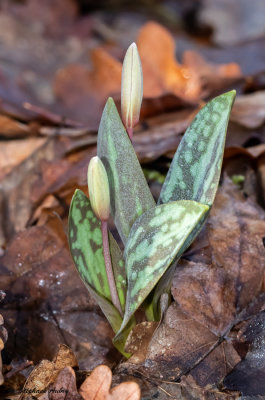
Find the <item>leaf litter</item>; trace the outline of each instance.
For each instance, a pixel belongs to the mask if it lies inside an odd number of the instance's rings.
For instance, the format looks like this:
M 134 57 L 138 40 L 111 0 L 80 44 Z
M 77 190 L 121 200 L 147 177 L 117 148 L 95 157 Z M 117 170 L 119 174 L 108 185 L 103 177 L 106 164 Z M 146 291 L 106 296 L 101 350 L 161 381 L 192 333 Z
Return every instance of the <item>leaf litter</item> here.
M 193 40 L 193 47 L 183 48 L 183 36 L 169 31 L 157 23 L 148 21 L 139 31 L 137 40 L 145 77 L 142 123 L 136 129 L 134 145 L 140 160 L 163 175 L 167 163 L 174 153 L 186 128 L 207 98 L 236 86 L 240 93 L 233 108 L 226 146 L 224 170 L 231 177 L 241 175 L 244 182 L 237 186 L 226 177 L 223 181 L 206 227 L 177 266 L 172 291 L 173 301 L 159 325 L 136 325 L 127 346 L 134 355 L 129 361 L 119 363 L 120 359 L 111 342 L 113 332 L 76 274 L 69 254 L 65 232 L 69 205 L 75 186 L 86 191 L 86 168 L 95 151 L 97 125 L 106 97 L 113 95 L 119 104 L 121 61 L 127 43 L 118 41 L 119 35 L 114 35 L 116 43 L 101 40 L 92 32 L 97 30 L 92 16 L 79 17 L 77 3 L 69 0 L 66 4 L 58 0 L 56 11 L 49 2 L 10 3 L 1 14 L 2 40 L 0 46 L 5 62 L 0 61 L 0 128 L 1 150 L 0 194 L 1 288 L 7 293 L 0 311 L 4 318 L 0 337 L 9 335 L 3 351 L 3 373 L 5 383 L 1 390 L 15 391 L 19 397 L 23 385 L 38 385 L 46 391 L 39 399 L 88 399 L 92 389 L 96 391 L 100 378 L 105 377 L 106 387 L 99 398 L 140 398 L 139 387 L 143 399 L 235 399 L 244 396 L 264 396 L 264 268 L 265 196 L 264 113 L 263 109 L 264 91 L 261 75 L 245 78 L 246 60 L 239 65 L 233 61 L 244 58 L 237 42 L 243 38 L 234 36 L 235 58 L 229 49 L 230 59 L 214 58 L 212 49 Z M 226 33 L 214 19 L 216 35 L 212 39 L 219 43 L 226 43 Z M 247 50 L 262 48 L 262 43 L 258 40 L 246 45 Z M 107 366 L 113 369 L 113 385 L 125 381 L 135 381 L 111 388 L 111 373 Z M 254 68 L 265 67 L 260 55 Z M 36 18 L 39 22 L 40 30 L 28 23 Z M 245 30 L 244 37 L 253 38 L 253 31 Z M 53 391 L 67 387 L 67 395 Z M 56 361 L 50 362 L 62 342 Z M 256 28 L 256 36 L 261 36 L 263 27 Z M 73 350 L 81 370 L 77 370 L 77 362 L 69 348 Z M 159 191 L 159 183 L 152 184 L 154 190 Z M 35 370 L 28 359 L 38 364 Z M 257 18 L 257 7 L 252 14 Z

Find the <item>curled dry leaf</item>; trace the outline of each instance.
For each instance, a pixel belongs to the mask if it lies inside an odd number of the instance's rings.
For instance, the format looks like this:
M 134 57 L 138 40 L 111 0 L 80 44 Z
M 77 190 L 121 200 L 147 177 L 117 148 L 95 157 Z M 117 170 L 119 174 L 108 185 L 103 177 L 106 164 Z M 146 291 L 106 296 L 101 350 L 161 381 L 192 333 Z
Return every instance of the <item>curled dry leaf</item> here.
M 72 367 L 77 366 L 77 361 L 71 349 L 64 345 L 60 345 L 54 361 L 43 360 L 37 365 L 31 373 L 26 382 L 23 388 L 22 393 L 18 400 L 26 399 L 29 393 L 45 393 L 49 385 L 53 383 L 57 377 L 60 371 L 66 367 Z
M 122 383 L 110 390 L 111 383 L 112 379 L 112 373 L 110 369 L 106 366 L 100 365 L 93 370 L 91 374 L 80 387 L 80 393 L 84 400 L 140 400 L 140 389 L 137 383 L 133 382 L 126 382 Z
M 39 397 L 39 400 L 82 400 L 82 396 L 78 394 L 76 386 L 76 378 L 74 370 L 70 367 L 66 367 L 60 371 L 54 383 L 49 386 L 44 394 Z

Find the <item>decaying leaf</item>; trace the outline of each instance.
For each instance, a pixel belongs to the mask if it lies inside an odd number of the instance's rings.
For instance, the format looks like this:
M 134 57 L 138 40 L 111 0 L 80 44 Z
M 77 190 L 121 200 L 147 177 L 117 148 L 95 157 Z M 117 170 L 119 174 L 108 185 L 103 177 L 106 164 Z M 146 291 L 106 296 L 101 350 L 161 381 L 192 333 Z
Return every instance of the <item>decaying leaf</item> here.
M 158 326 L 159 323 L 155 321 L 145 321 L 139 324 L 138 324 L 131 330 L 126 342 L 125 349 L 128 353 L 133 355 L 130 358 L 130 363 L 140 364 L 145 361 L 149 343 L 154 332 Z
M 124 382 L 110 390 L 111 383 L 112 379 L 112 372 L 107 366 L 101 365 L 94 369 L 91 374 L 80 387 L 80 393 L 84 400 L 140 400 L 140 389 L 136 382 Z
M 49 385 L 45 393 L 40 396 L 38 400 L 83 400 L 83 398 L 78 394 L 76 386 L 76 377 L 73 369 L 68 366 L 61 370 L 53 383 Z
M 239 331 L 238 338 L 239 342 L 249 344 L 249 350 L 246 356 L 226 378 L 224 383 L 226 388 L 233 390 L 240 390 L 244 396 L 263 396 L 265 392 L 265 311 L 262 311 L 250 320 L 240 333 Z
M 3 136 L 9 139 L 12 138 L 17 138 L 27 136 L 33 133 L 28 125 L 20 123 L 9 117 L 4 115 L 0 115 L 0 136 Z
M 260 15 L 264 13 L 264 3 L 258 0 L 254 0 L 251 4 L 246 0 L 242 0 L 239 2 L 232 5 L 226 0 L 216 0 L 213 2 L 210 0 L 205 0 L 200 11 L 200 18 L 203 23 L 212 26 L 213 30 L 213 41 L 220 46 L 232 46 L 239 43 L 243 43 L 260 37 L 263 38 L 265 31 L 265 27 L 260 19 Z
M 201 235 L 196 244 L 198 251 L 184 259 L 176 270 L 175 277 L 172 288 L 172 294 L 185 313 L 209 328 L 213 332 L 221 336 L 231 326 L 238 312 L 248 306 L 259 294 L 263 289 L 263 280 L 265 265 L 265 258 L 262 240 L 265 230 L 265 212 L 250 199 L 245 199 L 239 189 L 227 178 L 222 185 L 212 209 L 206 230 Z
M 75 118 L 88 123 L 90 128 L 97 129 L 104 100 L 111 95 L 116 94 L 120 92 L 121 76 L 122 67 L 121 63 L 113 58 L 103 48 L 98 48 L 91 51 L 92 68 L 90 71 L 86 66 L 78 65 L 70 65 L 59 70 L 55 76 L 54 85 L 54 91 L 57 99 L 61 101 L 70 114 L 73 107 L 76 111 Z
M 197 103 L 201 98 L 214 93 L 218 90 L 228 87 L 242 76 L 240 68 L 236 63 L 217 65 L 209 64 L 199 55 L 195 52 L 184 52 L 182 64 L 177 61 L 175 55 L 175 40 L 168 30 L 158 23 L 148 22 L 140 29 L 137 42 L 142 64 L 144 81 L 144 101 L 142 115 L 153 115 L 158 111 L 171 108 L 177 105 L 185 103 Z M 91 52 L 92 68 L 90 69 L 80 64 L 70 65 L 59 70 L 56 75 L 54 82 L 54 91 L 57 98 L 70 115 L 74 113 L 75 118 L 88 124 L 90 128 L 97 129 L 103 104 L 109 95 L 119 99 L 120 95 L 121 72 L 122 66 L 120 62 L 110 55 L 102 48 L 96 48 Z M 150 100 L 160 98 L 159 102 L 150 102 Z
M 218 343 L 218 337 L 211 332 L 205 327 L 184 314 L 176 303 L 173 303 L 168 309 L 163 321 L 155 333 L 151 340 L 147 354 L 147 363 L 154 375 L 159 374 L 159 377 L 165 380 L 172 380 L 187 372 L 195 364 L 206 356 Z
M 0 263 L 1 279 L 1 286 L 7 289 L 6 306 L 2 309 L 6 327 L 10 332 L 7 349 L 11 355 L 16 351 L 17 357 L 25 357 L 36 362 L 47 357 L 52 358 L 59 343 L 67 343 L 76 351 L 80 364 L 84 368 L 92 369 L 100 362 L 106 364 L 110 363 L 112 345 L 111 340 L 113 332 L 105 318 L 99 311 L 76 271 L 68 249 L 67 238 L 62 225 L 57 217 L 49 218 L 45 225 L 31 227 L 16 235 L 10 243 Z
M 56 356 L 54 361 L 43 360 L 37 365 L 31 373 L 26 382 L 23 388 L 22 393 L 18 400 L 26 399 L 31 392 L 34 396 L 36 393 L 38 398 L 40 394 L 45 393 L 49 385 L 54 382 L 58 375 L 60 371 L 67 367 L 72 367 L 77 366 L 77 361 L 72 351 L 68 347 L 64 345 L 60 345 Z
M 264 123 L 265 119 L 265 91 L 258 91 L 254 93 L 238 96 L 235 101 L 235 103 L 231 113 L 231 120 L 247 128 L 252 129 L 256 128 L 260 126 Z

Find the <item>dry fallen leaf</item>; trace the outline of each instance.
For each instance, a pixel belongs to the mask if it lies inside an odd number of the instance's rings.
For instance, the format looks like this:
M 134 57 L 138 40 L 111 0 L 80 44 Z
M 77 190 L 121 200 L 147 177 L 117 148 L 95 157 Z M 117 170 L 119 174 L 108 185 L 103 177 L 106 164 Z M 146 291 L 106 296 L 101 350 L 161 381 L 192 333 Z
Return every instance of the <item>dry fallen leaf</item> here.
M 91 53 L 92 68 L 90 71 L 87 67 L 80 65 L 70 65 L 57 71 L 54 81 L 53 89 L 57 99 L 61 101 L 69 114 L 74 109 L 75 112 L 74 117 L 80 121 L 87 122 L 92 129 L 97 129 L 104 103 L 109 96 L 120 93 L 121 77 L 121 71 L 122 67 L 121 63 L 113 58 L 103 48 L 96 48 Z
M 145 360 L 150 340 L 154 332 L 158 325 L 158 322 L 152 321 L 144 321 L 144 322 L 137 324 L 130 332 L 126 342 L 125 351 L 130 354 L 133 354 L 130 358 L 130 363 L 140 364 Z
M 30 127 L 28 125 L 20 123 L 9 117 L 4 115 L 0 115 L 0 135 L 5 137 L 9 139 L 11 138 L 18 137 L 24 137 L 29 135 L 32 134 Z
M 239 2 L 230 3 L 230 0 L 215 0 L 214 2 L 210 0 L 204 0 L 204 1 L 200 10 L 200 20 L 205 24 L 212 27 L 213 31 L 213 37 L 214 43 L 220 46 L 233 46 L 239 43 L 245 43 L 259 37 L 264 38 L 265 28 L 264 22 L 260 17 L 265 12 L 264 2 L 259 0 L 252 0 L 251 3 L 247 0 L 242 0 Z
M 201 87 L 198 77 L 194 74 L 190 75 L 190 70 L 184 66 L 180 65 L 175 58 L 175 42 L 169 31 L 156 22 L 150 22 L 143 26 L 139 33 L 137 43 L 142 63 L 144 80 L 144 97 L 159 97 L 166 93 L 173 93 L 183 99 L 190 101 L 197 101 L 199 97 Z
M 9 353 L 16 353 L 17 357 L 25 357 L 36 362 L 44 358 L 52 358 L 58 344 L 63 342 L 75 349 L 81 369 L 92 369 L 100 362 L 111 366 L 118 353 L 111 352 L 113 332 L 104 316 L 99 311 L 95 303 L 87 291 L 74 266 L 68 248 L 67 238 L 64 231 L 62 223 L 56 216 L 50 216 L 44 225 L 31 227 L 18 234 L 13 238 L 0 262 L 1 285 L 7 289 L 6 303 L 3 312 L 6 326 L 11 333 L 7 344 Z
M 177 61 L 175 55 L 175 40 L 168 30 L 158 23 L 148 22 L 140 29 L 137 41 L 138 48 L 141 59 L 144 79 L 144 99 L 142 115 L 154 115 L 159 111 L 173 108 L 180 104 L 193 103 L 198 103 L 200 99 L 237 81 L 241 76 L 240 67 L 234 63 L 218 65 L 208 64 L 201 56 L 194 52 L 184 52 L 182 65 Z M 85 122 L 90 128 L 97 129 L 103 107 L 107 97 L 111 96 L 120 99 L 121 71 L 123 65 L 102 48 L 96 48 L 91 53 L 92 66 L 91 70 L 85 66 L 77 64 L 64 67 L 57 71 L 53 87 L 57 100 L 61 102 L 67 111 L 67 115 L 73 115 L 75 119 Z
M 54 383 L 50 384 L 45 393 L 39 397 L 39 400 L 83 400 L 80 394 L 78 394 L 76 386 L 76 377 L 73 369 L 69 366 L 62 369 L 59 373 L 54 382 Z
M 247 128 L 252 129 L 256 128 L 260 126 L 264 123 L 265 119 L 265 91 L 258 91 L 253 93 L 239 96 L 236 97 L 234 105 L 232 109 L 231 116 L 231 120 Z
M 122 383 L 110 390 L 111 383 L 112 379 L 112 372 L 108 367 L 104 365 L 100 365 L 93 370 L 91 374 L 80 387 L 80 393 L 84 400 L 140 400 L 140 389 L 137 383 L 133 382 L 126 382 Z
M 7 175 L 16 167 L 21 163 L 28 158 L 38 149 L 45 143 L 46 139 L 44 138 L 29 138 L 22 140 L 12 140 L 1 143 L 0 152 L 0 181 Z
M 265 392 L 265 311 L 262 311 L 250 320 L 239 333 L 237 339 L 241 344 L 245 342 L 249 346 L 249 350 L 246 356 L 226 378 L 224 383 L 226 388 L 233 390 L 240 390 L 244 396 L 263 396 Z
M 150 372 L 153 376 L 158 376 L 164 380 L 174 380 L 181 375 L 189 371 L 197 362 L 205 357 L 212 350 L 218 345 L 218 337 L 201 324 L 192 319 L 181 311 L 180 307 L 174 302 L 168 309 L 163 321 L 154 334 L 149 344 L 148 350 L 146 358 Z
M 253 200 L 245 198 L 238 188 L 226 178 L 218 193 L 209 218 L 206 229 L 194 244 L 198 248 L 192 254 L 192 247 L 189 251 L 190 256 L 185 257 L 175 271 L 175 277 L 172 287 L 172 294 L 183 311 L 218 335 L 223 335 L 233 324 L 237 314 L 249 305 L 263 290 L 263 280 L 265 265 L 264 247 L 262 241 L 265 230 L 265 213 Z
M 73 367 L 77 366 L 77 361 L 71 349 L 64 345 L 60 345 L 56 356 L 54 361 L 43 360 L 37 365 L 31 373 L 26 382 L 23 388 L 22 393 L 18 400 L 26 399 L 29 393 L 36 394 L 38 398 L 38 393 L 45 393 L 49 385 L 54 382 L 58 375 L 60 371 L 67 367 Z

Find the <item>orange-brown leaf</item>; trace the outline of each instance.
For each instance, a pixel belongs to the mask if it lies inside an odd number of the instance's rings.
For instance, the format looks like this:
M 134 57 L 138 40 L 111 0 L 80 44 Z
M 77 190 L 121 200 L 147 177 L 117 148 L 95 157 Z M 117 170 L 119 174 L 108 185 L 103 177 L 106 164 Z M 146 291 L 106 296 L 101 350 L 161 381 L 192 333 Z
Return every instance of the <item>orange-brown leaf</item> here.
M 110 392 L 110 388 L 112 379 L 112 373 L 108 366 L 100 365 L 94 369 L 90 376 L 84 381 L 80 388 L 80 393 L 84 400 L 140 400 L 140 389 L 137 383 L 133 382 L 126 382 L 122 383 L 114 388 Z

